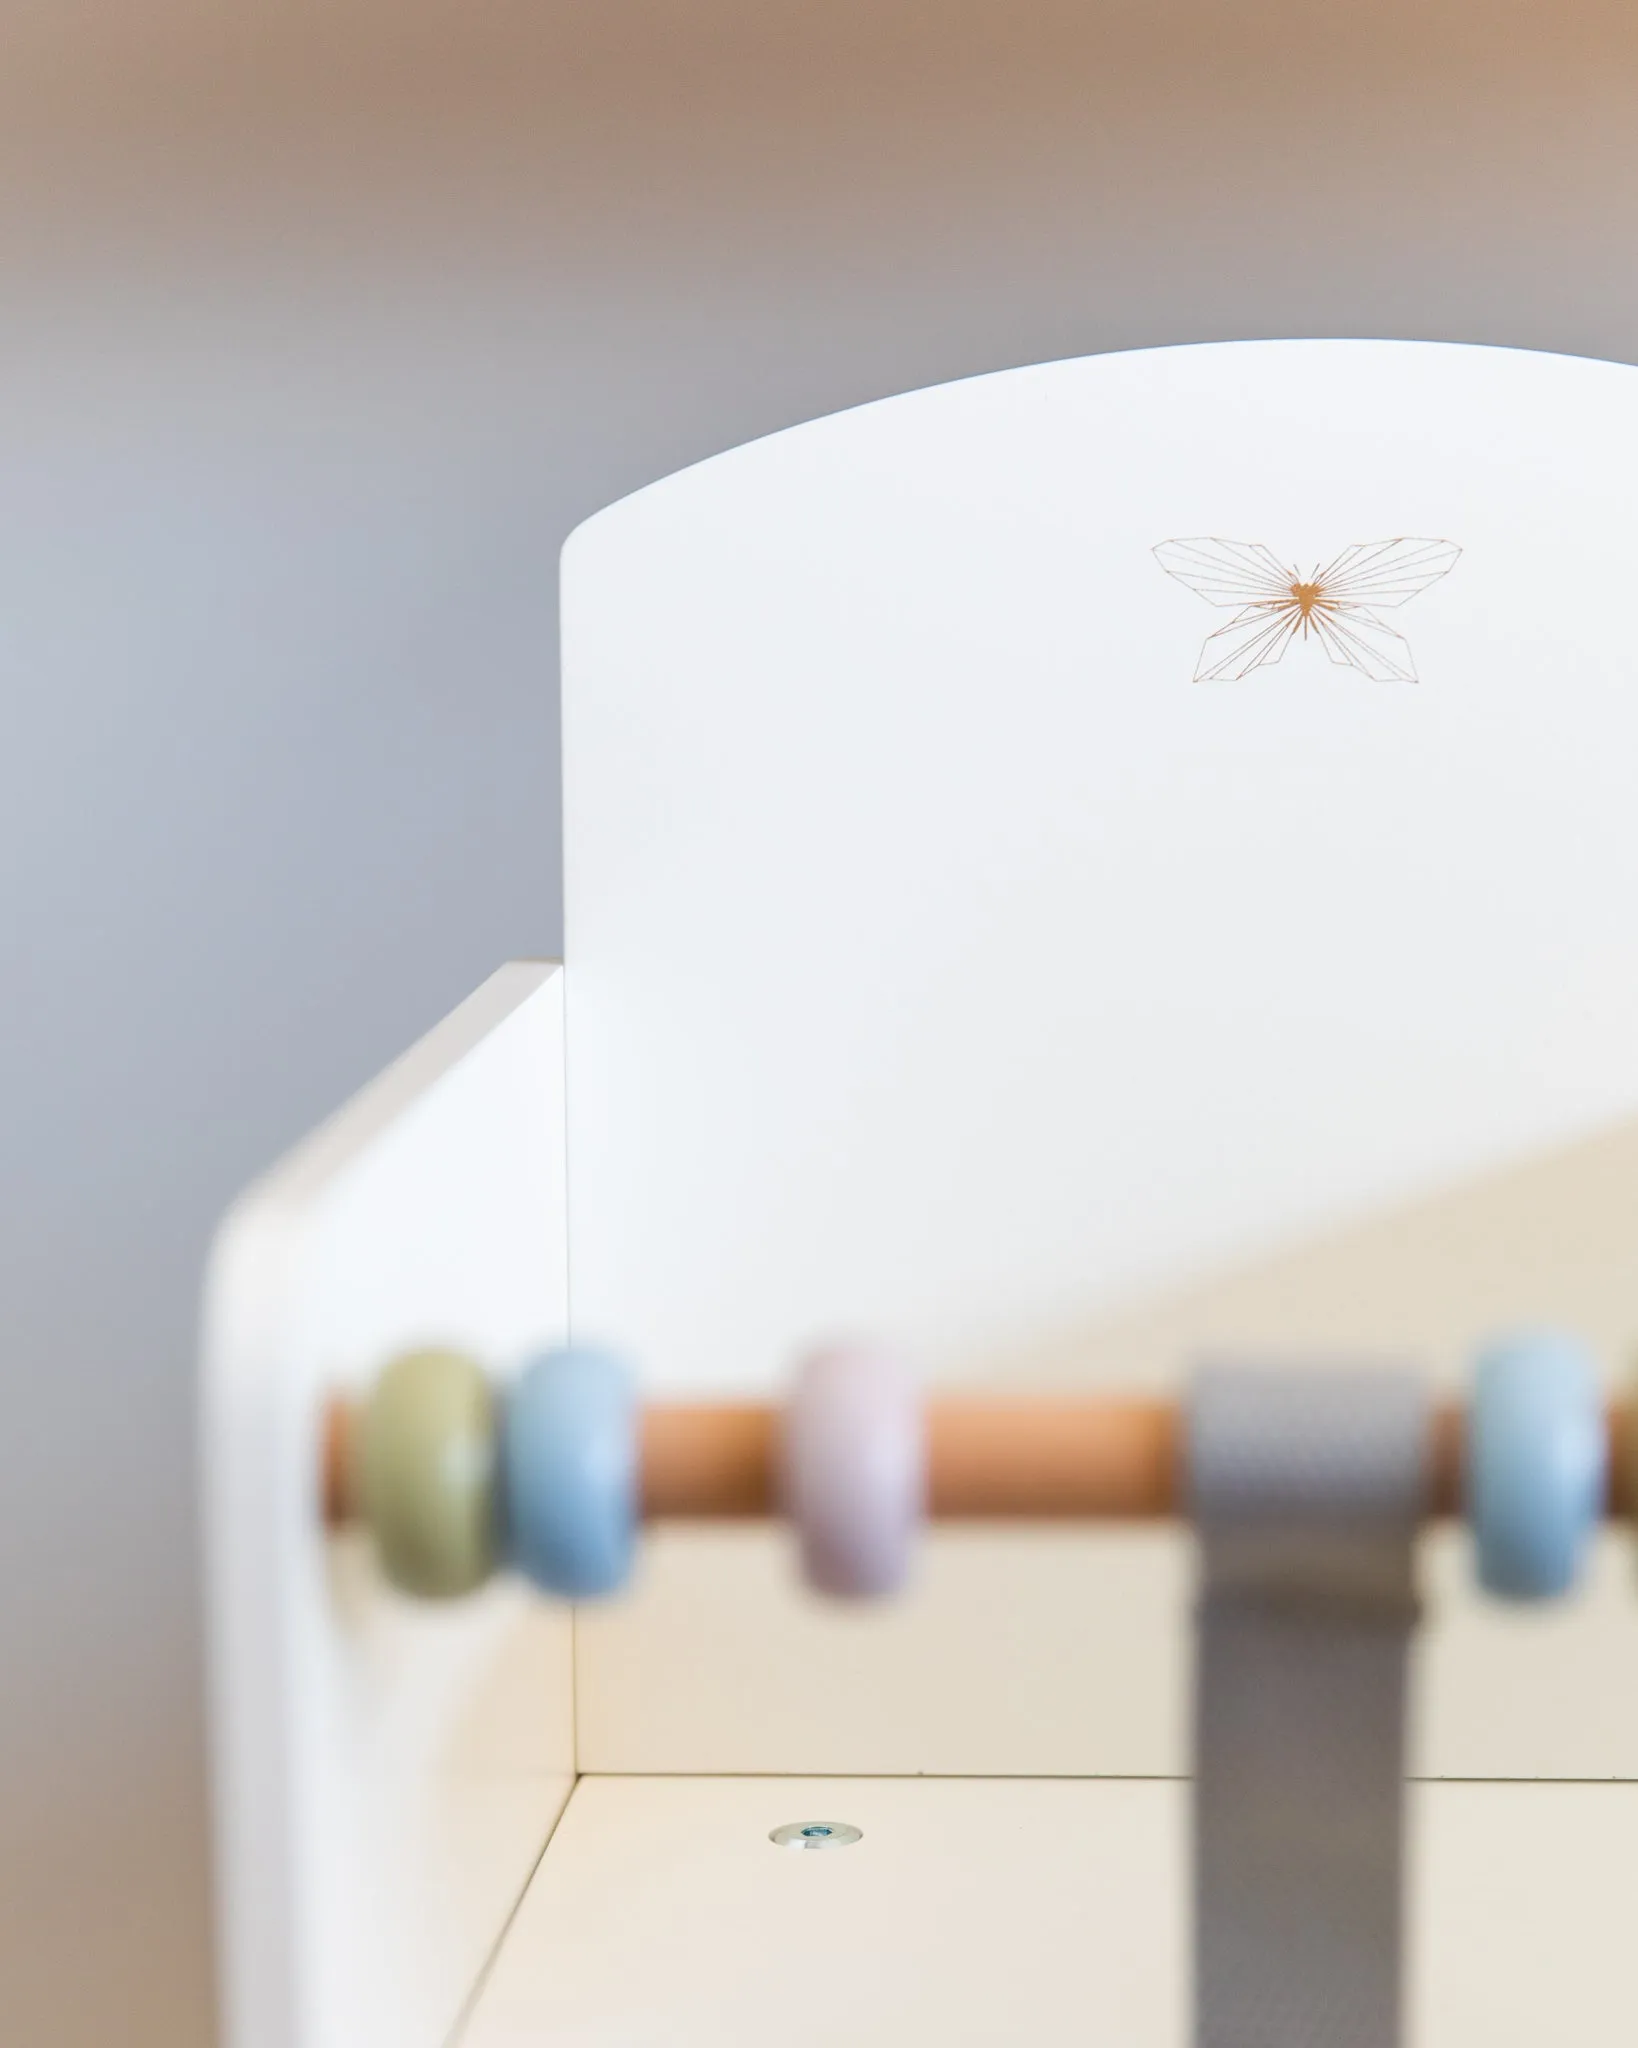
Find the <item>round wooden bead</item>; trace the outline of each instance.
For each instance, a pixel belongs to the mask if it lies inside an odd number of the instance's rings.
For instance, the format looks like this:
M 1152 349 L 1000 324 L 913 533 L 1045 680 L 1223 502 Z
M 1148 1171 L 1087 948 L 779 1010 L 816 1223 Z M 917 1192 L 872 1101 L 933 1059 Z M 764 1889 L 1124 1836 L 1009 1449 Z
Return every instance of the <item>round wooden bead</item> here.
M 639 1454 L 638 1410 L 634 1377 L 620 1359 L 591 1348 L 567 1348 L 545 1353 L 528 1364 L 507 1393 L 502 1430 L 503 1485 L 509 1554 L 514 1566 L 545 1591 L 577 1600 L 617 1591 L 630 1573 L 638 1520 Z
M 1468 1422 L 1466 1488 L 1480 1582 L 1487 1591 L 1507 1599 L 1536 1600 L 1563 1594 L 1574 1585 L 1601 1517 L 1607 1481 L 1607 1440 L 1596 1371 L 1590 1357 L 1575 1339 L 1553 1332 L 1518 1334 L 1488 1348 L 1478 1360 Z
M 846 1346 L 817 1353 L 803 1363 L 784 1416 L 781 1449 L 783 1502 L 796 1527 L 805 1577 L 816 1590 L 841 1597 L 876 1597 L 898 1590 L 907 1575 L 928 1492 L 925 1421 L 913 1378 L 895 1358 L 873 1349 Z
M 398 1590 L 425 1598 L 451 1598 L 481 1587 L 494 1568 L 496 1551 L 496 1420 L 489 1382 L 478 1363 L 454 1351 L 427 1348 L 397 1356 L 380 1375 L 358 1418 L 354 1449 L 354 1491 L 362 1518 L 372 1533 L 383 1573 Z

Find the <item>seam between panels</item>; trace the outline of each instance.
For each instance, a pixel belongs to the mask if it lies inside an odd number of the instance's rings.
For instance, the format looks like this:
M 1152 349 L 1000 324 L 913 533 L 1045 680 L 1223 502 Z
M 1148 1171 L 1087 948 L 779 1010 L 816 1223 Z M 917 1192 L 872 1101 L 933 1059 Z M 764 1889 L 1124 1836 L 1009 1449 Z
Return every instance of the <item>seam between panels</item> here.
M 553 1841 L 579 1789 L 580 1777 L 576 1775 L 566 1796 L 547 1830 L 538 1852 L 531 1860 L 520 1885 L 443 2040 L 442 2048 L 458 2048 L 472 2020 L 519 1913 Z

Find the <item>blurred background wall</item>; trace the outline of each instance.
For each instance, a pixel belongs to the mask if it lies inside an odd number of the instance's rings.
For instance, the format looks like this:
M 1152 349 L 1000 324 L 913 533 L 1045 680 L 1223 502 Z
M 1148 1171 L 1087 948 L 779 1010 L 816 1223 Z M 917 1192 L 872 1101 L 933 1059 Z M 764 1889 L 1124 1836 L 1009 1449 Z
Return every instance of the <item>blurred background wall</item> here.
M 212 1218 L 239 1184 L 507 956 L 559 943 L 554 657 L 556 548 L 581 516 L 658 474 L 779 425 L 909 386 L 1055 355 L 1202 338 L 1296 334 L 1415 335 L 1638 356 L 1638 16 L 1621 0 L 1382 0 L 1370 7 L 1277 0 L 836 0 L 342 1 L 249 10 L 190 0 L 0 0 L 0 1386 L 0 2037 L 31 2044 L 193 2048 L 212 2039 L 192 1463 L 194 1290 Z

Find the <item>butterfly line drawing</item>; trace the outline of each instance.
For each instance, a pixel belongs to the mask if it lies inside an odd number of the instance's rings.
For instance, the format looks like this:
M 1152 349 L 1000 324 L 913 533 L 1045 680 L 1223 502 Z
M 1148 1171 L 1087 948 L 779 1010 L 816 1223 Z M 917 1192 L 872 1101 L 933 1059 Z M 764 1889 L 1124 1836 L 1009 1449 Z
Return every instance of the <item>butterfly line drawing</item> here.
M 1265 545 L 1211 538 L 1168 540 L 1152 549 L 1162 570 L 1217 607 L 1236 607 L 1235 616 L 1205 639 L 1193 680 L 1243 679 L 1259 668 L 1279 662 L 1294 638 L 1316 636 L 1334 664 L 1351 666 L 1375 681 L 1418 681 L 1408 641 L 1377 613 L 1398 608 L 1447 574 L 1463 550 L 1446 540 L 1403 537 L 1349 547 L 1308 576 L 1282 563 Z

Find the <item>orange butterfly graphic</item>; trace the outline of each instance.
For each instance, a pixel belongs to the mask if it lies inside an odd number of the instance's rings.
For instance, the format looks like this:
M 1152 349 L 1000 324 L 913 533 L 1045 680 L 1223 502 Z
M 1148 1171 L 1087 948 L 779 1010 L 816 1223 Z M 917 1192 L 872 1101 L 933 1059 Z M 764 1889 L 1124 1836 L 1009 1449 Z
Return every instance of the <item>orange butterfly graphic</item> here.
M 1235 616 L 1205 639 L 1193 680 L 1239 679 L 1280 660 L 1294 637 L 1316 635 L 1334 664 L 1351 666 L 1374 680 L 1414 682 L 1418 679 L 1407 640 L 1376 614 L 1401 606 L 1449 572 L 1462 551 L 1456 544 L 1438 539 L 1400 538 L 1350 547 L 1305 578 L 1299 570 L 1282 564 L 1266 546 L 1211 538 L 1164 541 L 1152 550 L 1164 571 L 1214 605 L 1237 608 Z

